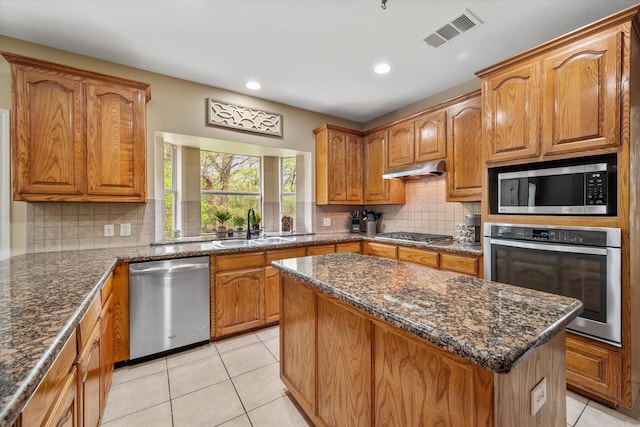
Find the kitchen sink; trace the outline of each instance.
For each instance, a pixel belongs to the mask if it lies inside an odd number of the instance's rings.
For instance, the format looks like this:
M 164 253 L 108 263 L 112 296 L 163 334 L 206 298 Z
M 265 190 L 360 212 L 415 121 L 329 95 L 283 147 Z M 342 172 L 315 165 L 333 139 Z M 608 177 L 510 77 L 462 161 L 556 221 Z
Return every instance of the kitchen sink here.
M 213 246 L 216 246 L 224 248 L 231 248 L 248 247 L 259 246 L 259 243 L 255 240 L 226 240 L 224 241 L 216 241 L 212 242 Z
M 272 244 L 287 243 L 295 241 L 295 239 L 291 238 L 278 237 L 274 236 L 275 237 L 268 237 L 257 239 L 256 241 L 261 243 L 262 244 Z

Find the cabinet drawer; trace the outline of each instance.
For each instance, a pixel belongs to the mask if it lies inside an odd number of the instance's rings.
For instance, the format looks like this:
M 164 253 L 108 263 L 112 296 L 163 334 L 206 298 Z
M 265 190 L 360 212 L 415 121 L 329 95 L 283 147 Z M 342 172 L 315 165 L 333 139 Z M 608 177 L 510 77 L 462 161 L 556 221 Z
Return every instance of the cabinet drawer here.
M 350 242 L 340 243 L 336 244 L 336 252 L 346 252 L 361 253 L 362 249 L 362 247 L 361 242 L 357 241 L 359 242 Z
M 397 259 L 397 247 L 393 245 L 390 245 L 372 242 L 364 242 L 364 253 L 367 255 Z
M 264 266 L 265 256 L 264 252 L 253 252 L 249 253 L 243 253 L 227 255 L 221 255 L 216 257 L 216 270 L 228 270 L 241 268 L 258 267 Z
M 306 256 L 306 248 L 302 247 L 297 248 L 293 248 L 277 250 L 269 251 L 266 252 L 266 264 L 268 267 L 271 263 L 273 261 L 290 258 L 302 257 Z
M 311 246 L 307 247 L 307 255 L 311 256 L 312 255 L 317 255 L 330 254 L 335 252 L 335 245 L 331 244 L 332 245 L 323 245 Z
M 41 382 L 22 412 L 21 418 L 23 426 L 37 426 L 41 425 L 47 413 L 59 394 L 63 388 L 65 379 L 67 379 L 75 361 L 77 353 L 76 338 L 75 330 L 69 339 Z
M 78 329 L 78 346 L 80 349 L 84 348 L 87 343 L 96 323 L 98 322 L 101 311 L 101 297 L 97 296 L 91 304 L 88 310 L 80 322 Z
M 480 272 L 480 261 L 479 257 L 456 255 L 445 253 L 440 253 L 440 269 L 467 274 L 475 276 L 479 276 Z
M 438 268 L 439 264 L 439 253 L 431 251 L 410 248 L 402 247 L 398 247 L 398 260 L 402 261 L 406 261 L 414 263 L 433 268 Z
M 566 340 L 566 374 L 568 384 L 593 394 L 604 397 L 618 403 L 620 399 L 620 386 L 621 366 L 620 356 L 617 351 L 608 349 L 603 345 L 598 344 L 584 338 L 568 334 Z

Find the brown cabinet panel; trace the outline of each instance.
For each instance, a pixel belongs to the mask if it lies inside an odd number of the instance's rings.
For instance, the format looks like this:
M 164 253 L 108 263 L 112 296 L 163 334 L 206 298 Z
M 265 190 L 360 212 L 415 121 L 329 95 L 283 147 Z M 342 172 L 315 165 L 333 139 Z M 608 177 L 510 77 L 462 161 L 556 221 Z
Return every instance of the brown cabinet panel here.
M 384 129 L 365 136 L 364 145 L 364 204 L 405 204 L 405 186 L 404 181 L 396 179 L 386 180 L 382 178 L 383 173 L 388 169 L 388 159 L 387 133 Z
M 130 196 L 136 200 L 144 201 L 146 197 L 146 129 L 145 116 L 146 107 L 144 91 L 96 81 L 89 81 L 87 87 L 87 189 L 88 195 L 107 196 Z
M 354 131 L 350 132 L 346 129 L 328 125 L 324 125 L 314 131 L 315 137 L 316 185 L 316 201 L 317 205 L 335 204 L 339 205 L 350 204 L 361 204 L 363 200 L 363 144 L 362 137 Z
M 78 329 L 78 347 L 83 348 L 87 345 L 96 323 L 99 320 L 101 311 L 101 297 L 95 297 L 89 308 L 81 320 Z
M 384 257 L 386 258 L 397 259 L 397 246 L 374 242 L 366 241 L 363 244 L 363 254 L 373 256 Z
M 110 295 L 103 305 L 102 312 L 100 318 L 101 337 L 100 354 L 100 386 L 101 390 L 100 397 L 100 406 L 103 412 L 106 405 L 107 397 L 110 387 L 114 369 L 114 359 L 115 355 L 114 340 L 114 317 L 113 306 L 114 296 Z
M 362 243 L 359 241 L 355 242 L 337 243 L 336 246 L 336 252 L 346 252 L 361 253 L 362 251 Z
M 115 268 L 112 274 L 113 286 L 113 336 L 114 362 L 118 362 L 128 360 L 130 355 L 129 309 L 129 263 L 119 263 Z
M 319 245 L 311 246 L 307 247 L 307 251 L 306 249 L 307 256 L 317 255 L 321 255 L 335 253 L 335 245 L 331 244 L 327 245 Z
M 408 339 L 377 323 L 374 323 L 373 357 L 375 361 L 374 372 L 374 417 L 377 426 L 394 427 L 413 426 L 424 425 L 469 426 L 486 425 L 477 418 L 475 407 L 484 397 L 474 395 L 474 371 L 470 363 L 461 363 L 449 357 L 447 353 L 436 351 L 420 343 L 415 339 Z
M 598 35 L 569 44 L 543 59 L 544 93 L 542 124 L 543 153 L 571 152 L 593 148 L 601 148 L 620 144 L 620 101 L 621 79 L 620 55 L 622 43 L 619 29 L 615 28 Z
M 89 339 L 79 355 L 78 367 L 79 383 L 79 399 L 80 407 L 79 411 L 82 422 L 80 424 L 84 426 L 98 427 L 101 413 L 101 365 L 100 361 L 101 345 L 100 338 L 101 328 L 99 323 L 95 323 L 94 328 Z
M 267 251 L 265 255 L 266 261 L 266 266 L 270 266 L 273 261 L 290 258 L 295 258 L 302 257 L 306 256 L 306 247 L 298 247 L 296 248 L 292 248 L 276 250 Z
M 84 193 L 86 184 L 84 178 L 85 161 L 84 142 L 84 121 L 82 110 L 84 95 L 81 79 L 55 72 L 19 66 L 12 63 L 11 67 L 14 80 L 14 89 L 12 109 L 12 163 L 14 200 L 31 200 L 38 195 L 50 194 L 79 195 Z
M 439 256 L 440 256 L 438 252 L 404 247 L 398 247 L 397 258 L 401 261 L 406 261 L 437 269 L 439 266 Z
M 280 317 L 279 297 L 280 281 L 279 271 L 268 265 L 265 269 L 265 319 L 266 323 L 278 321 Z
M 497 73 L 484 80 L 482 89 L 485 115 L 484 119 L 483 138 L 486 145 L 486 157 L 488 161 L 508 160 L 538 156 L 540 140 L 540 65 L 538 61 L 525 63 Z
M 482 116 L 480 95 L 476 97 L 460 103 L 447 110 L 447 138 L 448 142 L 446 180 L 448 201 L 480 201 L 482 189 L 482 172 L 484 168 L 482 136 Z
M 412 164 L 415 160 L 415 138 L 414 121 L 409 122 L 403 122 L 395 124 L 388 129 L 388 136 L 389 140 L 388 151 L 388 167 L 390 168 Z
M 448 253 L 440 253 L 440 269 L 471 275 L 477 277 L 481 277 L 481 257 L 460 255 Z
M 311 288 L 302 284 L 283 274 L 281 296 L 280 346 L 281 357 L 280 368 L 281 377 L 287 387 L 307 413 L 315 414 L 316 387 L 316 298 Z
M 570 386 L 574 386 L 605 399 L 619 402 L 621 398 L 621 362 L 619 353 L 605 345 L 573 335 L 567 333 L 566 342 L 567 355 L 566 360 L 566 370 L 567 382 Z
M 260 267 L 264 266 L 265 257 L 263 252 L 251 252 L 247 253 L 242 253 L 216 256 L 215 261 L 216 271 L 253 267 Z
M 216 329 L 216 337 L 237 332 L 259 326 L 265 323 L 264 310 L 264 267 L 247 269 L 225 272 L 219 272 L 215 273 Z
M 79 404 L 77 371 L 74 366 L 64 382 L 59 396 L 55 404 L 48 415 L 47 419 L 42 424 L 43 427 L 63 427 L 88 426 L 88 424 L 83 425 L 80 421 L 78 416 Z M 29 425 L 23 422 L 23 426 Z
M 447 153 L 446 150 L 447 139 L 446 134 L 446 121 L 445 110 L 423 115 L 414 121 L 415 133 L 415 162 L 421 162 L 445 158 Z
M 317 312 L 317 415 L 326 425 L 341 426 L 371 426 L 371 322 L 345 306 L 324 297 L 318 297 Z

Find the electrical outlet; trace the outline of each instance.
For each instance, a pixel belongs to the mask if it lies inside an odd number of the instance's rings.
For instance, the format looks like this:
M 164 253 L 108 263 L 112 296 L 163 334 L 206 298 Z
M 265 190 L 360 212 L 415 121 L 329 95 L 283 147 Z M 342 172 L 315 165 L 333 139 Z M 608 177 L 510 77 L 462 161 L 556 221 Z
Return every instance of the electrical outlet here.
M 546 389 L 546 378 L 544 378 L 531 390 L 531 414 L 532 416 L 536 415 L 538 411 L 539 411 L 546 401 L 547 396 Z
M 104 225 L 104 236 L 107 237 L 113 237 L 114 235 L 114 225 L 112 224 L 106 224 L 108 225 Z
M 131 234 L 131 224 L 129 223 L 123 223 L 121 224 L 120 225 L 120 236 L 130 236 Z
M 323 218 L 323 226 L 331 226 L 331 218 Z

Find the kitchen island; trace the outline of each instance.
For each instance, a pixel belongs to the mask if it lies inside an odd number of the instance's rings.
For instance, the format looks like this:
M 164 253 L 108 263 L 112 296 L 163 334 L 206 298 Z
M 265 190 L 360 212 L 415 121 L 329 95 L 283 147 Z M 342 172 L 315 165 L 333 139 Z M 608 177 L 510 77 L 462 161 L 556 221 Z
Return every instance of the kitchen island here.
M 492 426 L 565 426 L 565 326 L 582 311 L 582 303 L 577 300 L 398 262 L 349 253 L 343 253 L 277 261 L 272 264 L 281 274 L 281 377 L 300 406 L 317 425 L 364 425 L 405 426 L 409 425 Z

